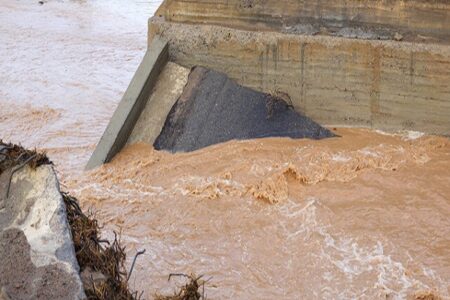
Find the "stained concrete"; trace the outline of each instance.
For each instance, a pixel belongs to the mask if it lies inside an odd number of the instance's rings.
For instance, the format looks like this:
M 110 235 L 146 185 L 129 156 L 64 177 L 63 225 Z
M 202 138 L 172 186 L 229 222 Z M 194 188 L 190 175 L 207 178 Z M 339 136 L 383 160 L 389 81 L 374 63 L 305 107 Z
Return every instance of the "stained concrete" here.
M 147 102 L 129 138 L 127 143 L 130 144 L 141 142 L 153 144 L 160 133 L 164 125 L 167 116 L 172 107 L 181 95 L 184 88 L 188 80 L 188 77 L 190 70 L 169 61 L 162 71 L 154 88 L 149 100 Z
M 432 134 L 450 135 L 450 46 L 441 44 L 391 41 L 366 40 L 319 35 L 303 35 L 280 32 L 260 32 L 230 28 L 228 21 L 218 20 L 218 26 L 172 22 L 157 17 L 150 20 L 149 29 L 149 41 L 158 33 L 170 43 L 170 60 L 188 68 L 201 65 L 226 74 L 242 85 L 264 92 L 272 93 L 279 90 L 290 95 L 294 108 L 322 125 L 333 126 L 359 126 L 388 131 L 409 130 L 420 131 Z
M 239 85 L 224 74 L 200 67 L 196 67 L 190 74 L 188 82 L 182 94 L 171 110 L 160 134 L 154 143 L 155 149 L 173 151 L 192 151 L 215 144 L 235 139 L 239 140 L 269 137 L 282 137 L 318 139 L 330 137 L 334 137 L 333 133 L 306 117 L 294 111 L 284 99 L 274 97 Z
M 156 36 L 150 44 L 146 53 L 131 82 L 110 121 L 106 129 L 95 150 L 87 164 L 86 169 L 91 169 L 110 161 L 122 148 L 126 143 L 140 115 L 146 104 L 158 78 L 169 57 L 167 43 Z
M 402 38 L 409 41 L 415 41 L 429 39 L 435 42 L 450 44 L 450 2 L 446 0 L 391 0 L 387 1 L 377 0 L 338 0 L 328 1 L 306 0 L 232 0 L 222 1 L 200 0 L 166 0 L 156 14 L 163 17 L 166 21 L 191 24 L 217 25 L 253 31 L 271 31 L 300 34 L 318 34 L 366 39 L 394 39 L 396 34 L 401 34 Z
M 59 184 L 52 166 L 48 165 L 43 165 L 34 170 L 27 166 L 13 174 L 9 198 L 6 194 L 7 187 L 12 170 L 7 170 L 0 175 L 0 289 L 3 297 L 8 299 L 84 299 L 85 295 L 79 274 L 79 267 L 75 256 L 70 229 L 67 221 L 65 206 L 59 188 Z

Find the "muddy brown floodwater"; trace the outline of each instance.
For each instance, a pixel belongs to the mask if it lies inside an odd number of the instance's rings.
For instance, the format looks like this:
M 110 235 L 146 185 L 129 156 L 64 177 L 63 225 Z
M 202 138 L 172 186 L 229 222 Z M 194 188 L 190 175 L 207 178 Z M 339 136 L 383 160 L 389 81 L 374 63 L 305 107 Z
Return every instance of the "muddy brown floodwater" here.
M 145 291 L 145 297 L 150 298 L 156 292 L 171 292 L 175 286 L 167 281 L 168 274 L 173 272 L 205 274 L 206 278 L 212 277 L 206 289 L 209 299 L 411 299 L 434 295 L 450 300 L 450 143 L 448 138 L 409 133 L 394 135 L 362 129 L 338 129 L 334 132 L 342 137 L 318 141 L 275 138 L 245 141 L 233 141 L 182 155 L 155 151 L 150 145 L 138 144 L 126 148 L 110 163 L 88 173 L 82 171 L 145 51 L 146 20 L 158 2 L 116 1 L 50 1 L 42 5 L 29 1 L 0 1 L 0 137 L 27 146 L 46 150 L 55 163 L 64 188 L 79 198 L 84 209 L 94 208 L 107 236 L 111 237 L 113 230 L 121 230 L 128 256 L 128 268 L 137 250 L 146 249 L 146 254 L 140 256 L 130 281 L 132 288 Z
M 65 179 L 65 184 L 87 205 L 95 208 L 109 229 L 121 230 L 130 252 L 144 248 L 148 251 L 140 261 L 134 276 L 136 288 L 145 290 L 148 296 L 163 286 L 169 289 L 167 274 L 171 272 L 195 272 L 213 277 L 207 294 L 214 299 L 297 299 L 302 298 L 341 299 L 356 298 L 379 299 L 412 297 L 415 293 L 432 290 L 447 298 L 450 279 L 450 202 L 450 144 L 447 138 L 423 137 L 411 140 L 406 136 L 391 136 L 361 129 L 340 129 L 335 132 L 343 137 L 319 141 L 285 139 L 281 138 L 229 142 L 190 153 L 176 154 L 155 151 L 150 145 L 138 144 L 126 148 L 112 162 L 89 173 Z

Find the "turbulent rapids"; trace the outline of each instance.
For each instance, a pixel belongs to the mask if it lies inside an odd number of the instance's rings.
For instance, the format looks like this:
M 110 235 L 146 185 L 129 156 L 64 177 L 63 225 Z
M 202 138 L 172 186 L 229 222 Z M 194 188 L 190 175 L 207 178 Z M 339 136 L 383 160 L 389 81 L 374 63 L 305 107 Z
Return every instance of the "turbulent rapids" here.
M 109 230 L 122 230 L 129 252 L 144 248 L 148 251 L 136 270 L 136 286 L 151 294 L 156 287 L 167 286 L 166 270 L 202 273 L 213 277 L 214 288 L 208 288 L 208 295 L 214 298 L 293 298 L 304 296 L 323 298 L 355 298 L 363 294 L 370 298 L 405 298 L 416 293 L 434 291 L 446 297 L 449 279 L 448 246 L 450 206 L 448 202 L 450 171 L 450 144 L 447 138 L 430 137 L 392 136 L 363 130 L 340 129 L 335 132 L 343 137 L 319 141 L 278 138 L 224 143 L 191 153 L 177 154 L 155 151 L 150 145 L 138 144 L 126 148 L 110 163 L 86 175 L 72 177 L 64 182 L 83 201 L 83 205 L 96 207 Z
M 89 171 L 84 168 L 141 59 L 146 47 L 147 18 L 158 8 L 159 1 L 132 2 L 108 1 L 47 1 L 43 5 L 0 0 L 0 92 L 0 138 L 44 151 L 53 162 L 62 187 L 78 199 L 83 210 L 92 209 L 103 228 L 103 238 L 114 241 L 114 232 L 120 232 L 127 256 L 126 269 L 130 270 L 136 251 L 146 250 L 137 260 L 128 283 L 133 291 L 143 291 L 144 299 L 151 299 L 157 293 L 170 294 L 184 282 L 183 278 L 166 279 L 172 273 L 204 275 L 206 296 L 212 299 L 450 299 L 450 139 L 446 137 L 405 130 L 394 134 L 376 130 L 328 126 L 322 127 L 311 121 L 310 127 L 329 138 L 317 140 L 283 137 L 231 140 L 234 136 L 187 149 L 187 153 L 158 150 L 150 143 L 130 142 L 108 163 Z M 218 94 L 217 103 L 228 102 L 227 94 Z M 181 86 L 179 93 L 186 82 L 171 78 Z M 210 127 L 201 129 L 210 132 L 214 122 L 209 122 Z M 190 69 L 180 70 L 186 77 Z M 183 50 L 173 54 L 182 57 Z M 159 148 L 178 151 L 168 146 Z

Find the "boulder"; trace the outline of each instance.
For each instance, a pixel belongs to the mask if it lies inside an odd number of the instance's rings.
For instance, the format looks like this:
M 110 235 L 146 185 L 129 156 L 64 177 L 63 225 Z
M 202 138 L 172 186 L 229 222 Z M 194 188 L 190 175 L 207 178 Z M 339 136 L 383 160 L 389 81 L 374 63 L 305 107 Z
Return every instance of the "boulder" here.
M 272 96 L 240 85 L 223 73 L 201 67 L 195 67 L 191 72 L 186 86 L 182 94 L 172 108 L 161 132 L 154 144 L 155 149 L 173 151 L 192 151 L 215 144 L 235 139 L 239 140 L 272 137 L 282 137 L 320 139 L 335 136 L 332 132 L 300 113 L 294 110 L 288 94 L 275 90 Z

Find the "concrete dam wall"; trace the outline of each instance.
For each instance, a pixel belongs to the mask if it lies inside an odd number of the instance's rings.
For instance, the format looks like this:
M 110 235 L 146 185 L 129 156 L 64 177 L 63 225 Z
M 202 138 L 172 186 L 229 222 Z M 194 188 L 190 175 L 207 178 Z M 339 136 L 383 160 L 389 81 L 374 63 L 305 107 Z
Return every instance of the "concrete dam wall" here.
M 449 28 L 450 24 L 449 14 L 450 4 L 447 0 L 351 0 L 344 1 L 288 0 L 281 1 L 273 0 L 219 0 L 215 1 L 203 0 L 166 0 L 159 10 L 156 15 L 164 17 L 166 21 L 184 23 L 218 25 L 253 31 L 274 31 L 290 33 L 319 33 L 331 35 L 351 36 L 359 33 L 360 37 L 389 39 L 394 37 L 395 33 L 401 33 L 405 39 L 413 39 L 419 37 L 425 37 L 448 43 L 450 36 Z
M 364 127 L 389 131 L 412 130 L 441 135 L 450 135 L 450 2 L 442 0 L 385 1 L 371 0 L 329 1 L 325 2 L 308 0 L 299 1 L 251 0 L 207 1 L 165 0 L 149 23 L 147 53 L 86 168 L 92 168 L 109 161 L 127 144 L 139 142 L 153 144 L 161 131 L 172 107 L 180 98 L 188 82 L 189 69 L 198 66 L 225 74 L 240 85 L 271 95 L 283 95 L 297 112 L 323 125 Z
M 243 85 L 262 91 L 272 93 L 281 91 L 289 94 L 296 109 L 324 125 L 359 126 L 388 130 L 415 130 L 444 135 L 450 134 L 450 4 L 446 1 L 337 1 L 329 2 L 307 1 L 193 1 L 173 0 L 166 1 L 149 23 L 149 42 L 157 34 L 169 42 L 170 60 L 187 67 L 200 65 L 225 73 Z

